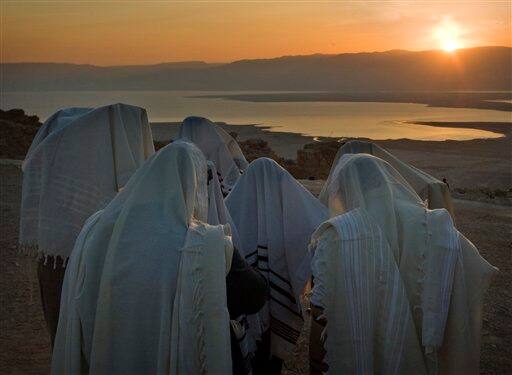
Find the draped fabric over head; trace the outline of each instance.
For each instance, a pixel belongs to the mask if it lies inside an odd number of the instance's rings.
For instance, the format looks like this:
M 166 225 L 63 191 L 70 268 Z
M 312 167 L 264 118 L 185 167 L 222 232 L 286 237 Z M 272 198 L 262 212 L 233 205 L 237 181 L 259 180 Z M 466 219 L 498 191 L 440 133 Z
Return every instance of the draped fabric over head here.
M 379 146 L 373 143 L 364 141 L 353 140 L 345 143 L 338 151 L 332 165 L 331 171 L 323 190 L 320 194 L 319 199 L 326 205 L 326 199 L 325 188 L 327 187 L 339 160 L 344 154 L 357 154 L 364 153 L 373 155 L 384 160 L 393 166 L 415 191 L 428 205 L 429 209 L 444 208 L 454 217 L 454 211 L 451 199 L 451 195 L 448 187 L 444 182 L 440 181 L 424 172 L 400 160 Z
M 121 104 L 117 104 L 94 109 L 88 108 L 73 108 L 61 110 L 48 119 L 39 130 L 34 139 L 23 164 L 23 182 L 20 229 L 20 243 L 25 249 L 42 254 L 67 258 L 86 219 L 109 202 L 125 184 L 138 167 L 154 152 L 151 132 L 146 113 L 142 108 Z
M 247 168 L 248 164 L 240 148 L 235 140 L 226 132 L 220 127 L 206 118 L 198 117 L 188 117 L 183 122 L 180 128 L 179 137 L 187 139 L 195 144 L 203 153 L 208 160 L 214 163 L 217 170 L 222 189 L 223 194 L 227 195 L 245 169 Z
M 318 225 L 327 218 L 327 209 L 285 170 L 274 161 L 266 158 L 261 158 L 252 162 L 226 199 L 226 205 L 232 217 L 240 238 L 241 246 L 240 251 L 249 263 L 257 267 L 269 281 L 271 292 L 271 299 L 258 314 L 249 317 L 250 334 L 257 340 L 261 339 L 261 334 L 271 328 L 271 352 L 282 359 L 293 349 L 303 325 L 300 297 L 310 275 L 310 258 L 308 248 L 309 238 Z
M 366 154 L 348 155 L 341 156 L 336 169 L 324 191 L 332 219 L 322 225 L 313 236 L 312 245 L 314 252 L 312 267 L 315 280 L 312 303 L 324 308 L 327 321 L 327 361 L 331 373 L 478 373 L 483 295 L 496 269 L 481 258 L 476 249 L 455 227 L 449 214 L 445 209 L 428 210 L 414 191 L 393 167 L 381 159 Z
M 207 218 L 207 173 L 206 162 L 200 151 L 191 144 L 179 141 L 166 146 L 146 162 L 135 174 L 124 189 L 107 207 L 90 218 L 81 232 L 69 261 L 64 281 L 60 316 L 52 363 L 52 374 L 74 374 L 82 372 L 97 374 L 231 374 L 230 334 L 226 295 L 227 253 L 233 250 L 224 226 L 211 226 L 200 221 Z
M 213 162 L 209 161 L 207 162 L 208 170 L 208 216 L 207 223 L 212 225 L 223 224 L 229 224 L 231 232 L 233 244 L 237 249 L 240 248 L 240 243 L 236 227 L 234 224 L 230 214 L 226 207 L 221 187 L 216 168 Z

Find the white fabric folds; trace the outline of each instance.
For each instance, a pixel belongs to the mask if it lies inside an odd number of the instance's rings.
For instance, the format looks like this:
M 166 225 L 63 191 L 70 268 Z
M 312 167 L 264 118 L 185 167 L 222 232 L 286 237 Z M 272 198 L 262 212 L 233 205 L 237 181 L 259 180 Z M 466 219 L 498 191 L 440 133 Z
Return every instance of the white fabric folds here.
M 326 361 L 329 366 L 329 374 L 418 374 L 425 373 L 422 357 L 415 330 L 404 284 L 390 248 L 382 232 L 364 210 L 356 209 L 344 215 L 337 216 L 324 224 L 314 235 L 315 251 L 312 267 L 314 278 L 314 287 L 311 303 L 324 308 L 324 315 L 327 319 L 326 336 Z
M 207 161 L 208 171 L 208 216 L 207 223 L 213 225 L 224 224 L 229 224 L 230 226 L 231 233 L 233 244 L 237 249 L 240 247 L 238 232 L 228 211 L 225 204 L 219 179 L 215 165 L 211 161 Z
M 187 139 L 196 145 L 203 153 L 208 161 L 212 161 L 216 167 L 223 194 L 227 195 L 245 169 L 247 168 L 248 164 L 237 142 L 226 132 L 220 127 L 206 118 L 198 117 L 188 117 L 183 122 L 180 128 L 179 137 Z
M 179 141 L 168 145 L 152 157 L 138 170 L 125 187 L 107 207 L 90 218 L 80 234 L 68 264 L 63 287 L 60 317 L 52 360 L 52 374 L 231 374 L 230 339 L 225 280 L 229 267 L 232 250 L 228 227 L 204 225 L 207 215 L 207 175 L 206 162 L 200 151 L 191 144 Z
M 128 180 L 135 171 L 154 151 L 151 132 L 145 109 L 123 104 L 117 104 L 94 109 L 88 108 L 73 108 L 61 110 L 48 119 L 36 134 L 23 165 L 23 183 L 20 228 L 20 243 L 25 250 L 42 255 L 61 256 L 64 260 L 69 256 L 79 233 L 85 221 L 93 213 L 106 206 Z
M 400 174 L 423 200 L 426 201 L 430 209 L 445 208 L 454 218 L 454 212 L 449 189 L 445 183 L 410 165 L 400 160 L 381 147 L 373 143 L 364 141 L 353 140 L 345 143 L 338 151 L 333 162 L 330 174 L 319 198 L 325 205 L 326 201 L 325 189 L 328 185 L 332 175 L 340 158 L 346 154 L 357 154 L 364 153 L 373 155 L 387 162 L 395 168 Z
M 248 317 L 250 333 L 255 340 L 259 340 L 262 333 L 271 330 L 271 350 L 273 354 L 283 359 L 289 354 L 298 339 L 303 323 L 300 297 L 310 275 L 310 258 L 308 247 L 310 237 L 319 224 L 327 218 L 327 209 L 285 170 L 274 161 L 266 158 L 261 158 L 252 162 L 226 199 L 226 205 L 232 217 L 239 234 L 241 246 L 239 250 L 249 263 L 257 267 L 269 281 L 271 293 L 271 299 L 258 314 Z
M 431 374 L 478 373 L 480 348 L 480 333 L 483 296 L 496 269 L 485 261 L 471 243 L 457 231 L 449 214 L 445 209 L 428 210 L 414 191 L 392 166 L 382 160 L 367 154 L 341 156 L 325 193 L 332 219 L 322 225 L 315 233 L 312 240 L 314 285 L 312 303 L 323 308 L 327 321 L 326 334 L 327 361 L 330 373 L 426 373 Z

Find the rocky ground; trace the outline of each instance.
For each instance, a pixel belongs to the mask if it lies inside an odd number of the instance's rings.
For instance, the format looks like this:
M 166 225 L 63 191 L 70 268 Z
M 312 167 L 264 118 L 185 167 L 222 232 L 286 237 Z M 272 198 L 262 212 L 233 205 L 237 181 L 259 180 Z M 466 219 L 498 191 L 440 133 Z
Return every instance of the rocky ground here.
M 0 374 L 46 374 L 49 370 L 50 350 L 48 337 L 41 309 L 34 260 L 17 254 L 18 230 L 21 189 L 21 173 L 19 165 L 10 165 L 0 164 L 0 214 L 1 226 L 0 249 L 2 256 L 0 260 Z M 454 200 L 458 227 L 479 249 L 482 255 L 491 263 L 500 268 L 500 272 L 492 284 L 486 299 L 482 334 L 483 342 L 481 361 L 481 374 L 512 374 L 512 280 L 511 267 L 512 213 L 508 207 L 463 200 Z M 294 355 L 286 362 L 284 374 L 308 374 L 307 318 L 304 331 Z M 322 181 L 301 181 L 316 194 L 320 190 Z

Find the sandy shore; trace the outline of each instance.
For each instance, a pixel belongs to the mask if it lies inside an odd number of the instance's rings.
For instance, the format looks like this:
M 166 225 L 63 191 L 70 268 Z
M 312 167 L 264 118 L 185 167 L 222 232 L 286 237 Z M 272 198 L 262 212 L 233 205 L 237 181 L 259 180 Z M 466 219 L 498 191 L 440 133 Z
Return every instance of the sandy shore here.
M 482 189 L 491 191 L 500 190 L 506 191 L 512 187 L 512 146 L 511 139 L 512 123 L 493 123 L 471 122 L 466 123 L 438 122 L 421 124 L 439 127 L 460 127 L 486 130 L 502 134 L 504 137 L 493 139 L 480 139 L 465 141 L 417 141 L 404 139 L 375 141 L 401 159 L 418 167 L 439 179 L 446 178 L 453 189 L 477 190 Z M 278 155 L 290 159 L 296 159 L 297 150 L 302 149 L 304 145 L 315 141 L 314 137 L 291 133 L 268 131 L 268 127 L 253 125 L 242 125 L 220 124 L 225 130 L 237 132 L 239 140 L 258 138 L 265 140 Z M 178 133 L 179 123 L 152 123 L 154 139 L 159 140 L 166 140 L 176 138 Z M 319 140 L 334 140 L 336 139 L 322 138 Z
M 6 165 L 0 163 L 0 209 L 1 227 L 0 250 L 2 255 L 0 264 L 0 374 L 49 374 L 50 349 L 48 336 L 42 314 L 34 259 L 17 255 L 21 190 L 21 171 L 18 165 Z M 512 307 L 510 248 L 512 237 L 512 213 L 509 207 L 499 206 L 464 200 L 454 200 L 458 227 L 479 249 L 482 255 L 491 263 L 500 268 L 500 272 L 494 281 L 487 295 L 484 312 L 482 333 L 483 339 L 481 362 L 481 374 L 507 374 L 512 372 Z M 284 374 L 308 374 L 307 328 L 306 324 L 298 346 L 292 357 L 286 362 Z M 317 193 L 322 185 L 322 181 L 302 181 L 312 192 Z

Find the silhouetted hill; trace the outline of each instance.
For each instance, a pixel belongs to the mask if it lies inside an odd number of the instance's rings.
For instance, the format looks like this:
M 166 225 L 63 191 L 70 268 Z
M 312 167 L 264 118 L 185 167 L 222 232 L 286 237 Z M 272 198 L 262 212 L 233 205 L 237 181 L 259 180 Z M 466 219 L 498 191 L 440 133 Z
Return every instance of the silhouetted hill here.
M 212 64 L 201 62 L 184 62 L 137 66 L 115 66 L 105 67 L 58 63 L 1 63 L 2 91 L 42 90 L 209 90 L 293 90 L 344 91 L 412 90 L 512 90 L 512 47 L 480 47 L 459 50 L 452 54 L 436 50 L 415 52 L 399 50 L 367 53 L 349 53 L 334 55 L 285 56 L 271 59 L 243 60 L 225 64 Z

